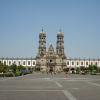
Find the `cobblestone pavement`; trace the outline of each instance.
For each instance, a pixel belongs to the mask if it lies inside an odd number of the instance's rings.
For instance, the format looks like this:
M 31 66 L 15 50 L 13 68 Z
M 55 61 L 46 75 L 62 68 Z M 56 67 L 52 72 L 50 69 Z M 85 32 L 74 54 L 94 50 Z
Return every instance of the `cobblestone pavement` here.
M 22 75 L 24 76 L 14 77 L 8 77 L 0 78 L 0 100 L 100 100 L 100 76 L 90 75 L 81 75 L 71 74 L 66 78 L 65 74 L 64 73 L 60 74 L 55 74 L 57 75 L 52 74 L 40 73 L 34 73 L 36 74 Z

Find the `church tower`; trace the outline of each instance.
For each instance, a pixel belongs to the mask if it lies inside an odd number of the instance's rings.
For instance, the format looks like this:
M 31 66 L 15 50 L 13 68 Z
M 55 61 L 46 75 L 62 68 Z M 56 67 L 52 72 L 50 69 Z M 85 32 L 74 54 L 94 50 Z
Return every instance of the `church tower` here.
M 61 28 L 57 35 L 57 41 L 56 52 L 59 56 L 64 54 L 64 43 L 63 39 L 64 37 L 62 31 L 61 33 Z
M 39 35 L 39 46 L 38 51 L 40 55 L 42 55 L 46 54 L 46 35 L 44 31 L 43 32 L 43 28 Z

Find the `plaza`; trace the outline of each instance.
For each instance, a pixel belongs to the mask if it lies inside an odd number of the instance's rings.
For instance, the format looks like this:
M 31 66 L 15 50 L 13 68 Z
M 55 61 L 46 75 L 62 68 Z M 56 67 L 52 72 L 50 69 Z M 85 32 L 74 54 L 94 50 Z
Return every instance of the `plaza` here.
M 37 73 L 36 72 L 33 74 L 25 75 L 18 77 L 0 77 L 0 100 L 100 100 L 100 76 L 98 75 L 85 75 L 73 74 L 69 74 L 67 78 L 66 77 L 64 72 L 60 73 L 61 74 L 57 73 L 56 75 L 52 74 L 40 73 L 41 72 Z

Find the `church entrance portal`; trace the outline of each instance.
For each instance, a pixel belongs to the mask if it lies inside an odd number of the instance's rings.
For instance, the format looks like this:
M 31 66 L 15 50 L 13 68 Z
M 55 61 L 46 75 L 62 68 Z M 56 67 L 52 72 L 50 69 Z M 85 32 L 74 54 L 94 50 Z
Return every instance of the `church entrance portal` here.
M 53 71 L 53 67 L 50 67 L 50 72 Z

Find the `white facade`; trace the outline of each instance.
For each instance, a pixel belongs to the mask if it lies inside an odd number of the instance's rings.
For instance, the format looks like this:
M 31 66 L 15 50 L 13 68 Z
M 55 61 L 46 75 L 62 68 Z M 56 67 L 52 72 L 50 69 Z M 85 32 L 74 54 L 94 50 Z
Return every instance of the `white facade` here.
M 66 62 L 68 68 L 73 68 L 80 67 L 84 66 L 82 67 L 88 67 L 90 65 L 98 65 L 96 66 L 100 67 L 100 60 L 98 59 L 67 59 Z
M 32 67 L 36 66 L 36 60 L 32 59 L 27 59 L 29 60 L 23 59 L 24 60 L 18 59 L 13 59 L 15 60 L 11 59 L 7 58 L 8 59 L 4 58 L 2 59 L 1 57 L 0 60 L 3 64 L 5 64 L 9 66 L 13 64 L 13 63 L 17 65 L 17 66 L 21 65 L 25 67 L 30 67 L 34 66 Z
M 83 67 L 81 66 L 86 67 L 87 67 L 92 64 L 93 65 L 98 65 L 96 66 L 100 67 L 100 60 L 98 59 L 66 59 L 66 64 L 68 69 L 69 68 L 72 69 L 70 68 Z M 5 64 L 9 66 L 13 64 L 14 62 L 17 66 L 20 65 L 21 65 L 25 67 L 36 67 L 36 60 L 34 59 L 20 59 L 16 58 L 18 59 L 13 58 L 15 59 L 5 58 L 0 58 L 0 61 Z

